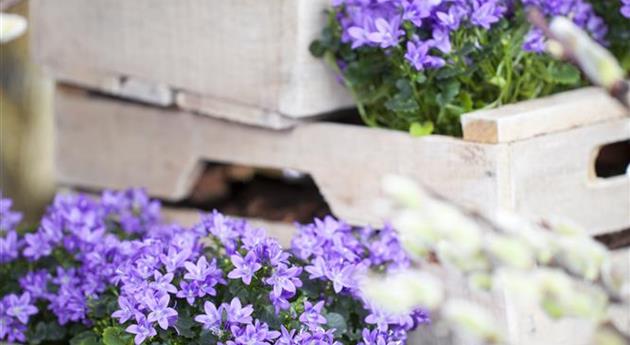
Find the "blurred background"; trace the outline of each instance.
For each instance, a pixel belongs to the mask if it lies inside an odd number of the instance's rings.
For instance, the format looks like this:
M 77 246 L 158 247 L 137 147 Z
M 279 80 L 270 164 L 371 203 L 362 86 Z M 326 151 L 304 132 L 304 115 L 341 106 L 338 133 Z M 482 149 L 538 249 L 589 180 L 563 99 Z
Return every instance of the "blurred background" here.
M 29 30 L 26 34 L 0 46 L 0 189 L 3 195 L 14 199 L 16 209 L 23 211 L 29 224 L 36 221 L 37 217 L 52 197 L 54 191 L 53 174 L 53 144 L 52 83 L 33 62 L 29 54 Z M 8 9 L 7 12 L 19 14 L 28 18 L 28 3 L 24 1 Z

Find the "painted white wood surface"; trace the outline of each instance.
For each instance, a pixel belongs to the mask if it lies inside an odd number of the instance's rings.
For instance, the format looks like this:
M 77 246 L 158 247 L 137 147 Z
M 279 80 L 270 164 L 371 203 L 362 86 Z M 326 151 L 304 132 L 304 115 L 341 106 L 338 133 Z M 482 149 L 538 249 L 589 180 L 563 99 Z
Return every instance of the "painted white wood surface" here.
M 348 94 L 336 80 L 331 70 L 322 61 L 311 56 L 308 47 L 313 39 L 318 38 L 326 19 L 324 10 L 329 4 L 329 0 L 191 0 L 183 1 L 161 0 L 34 0 L 30 2 L 34 57 L 57 79 L 111 93 L 107 86 L 112 79 L 136 78 L 144 83 L 164 84 L 176 91 L 188 92 L 203 97 L 206 104 L 216 101 L 219 105 L 210 108 L 223 112 L 209 114 L 227 118 L 242 119 L 242 114 L 220 106 L 228 102 L 261 109 L 279 116 L 294 118 L 316 115 L 352 105 Z
M 270 168 L 288 168 L 311 174 L 335 215 L 355 224 L 378 223 L 381 218 L 373 212 L 374 200 L 381 197 L 380 180 L 385 174 L 394 173 L 410 176 L 431 189 L 460 204 L 488 209 L 506 208 L 534 218 L 550 216 L 567 218 L 585 226 L 593 235 L 627 228 L 630 224 L 630 176 L 624 175 L 609 179 L 597 179 L 593 175 L 595 153 L 601 145 L 630 138 L 630 118 L 621 118 L 505 144 L 482 144 L 441 136 L 414 138 L 402 132 L 331 123 L 305 123 L 290 130 L 276 131 L 233 123 L 181 111 L 156 108 L 85 94 L 77 90 L 58 89 L 56 106 L 58 134 L 57 143 L 58 176 L 61 182 L 89 186 L 119 188 L 136 185 L 145 186 L 153 195 L 170 199 L 180 199 L 188 195 L 204 161 L 214 161 Z

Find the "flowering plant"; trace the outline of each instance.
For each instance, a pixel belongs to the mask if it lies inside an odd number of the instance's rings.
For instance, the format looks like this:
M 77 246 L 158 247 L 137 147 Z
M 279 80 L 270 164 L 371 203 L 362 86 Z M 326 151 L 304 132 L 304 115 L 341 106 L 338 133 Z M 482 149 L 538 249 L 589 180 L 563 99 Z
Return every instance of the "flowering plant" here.
M 408 331 L 428 321 L 428 315 L 420 308 L 405 314 L 389 314 L 368 304 L 358 288 L 356 276 L 370 270 L 381 272 L 395 271 L 407 267 L 410 263 L 392 229 L 375 230 L 370 228 L 354 229 L 330 217 L 299 227 L 289 251 L 283 249 L 278 241 L 266 236 L 264 230 L 250 226 L 247 222 L 226 217 L 217 212 L 202 216 L 201 222 L 191 228 L 161 222 L 159 202 L 151 201 L 140 189 L 122 192 L 106 191 L 97 201 L 83 195 L 58 195 L 35 231 L 17 230 L 22 215 L 11 210 L 11 200 L 0 199 L 0 339 L 8 342 L 91 344 L 258 344 L 375 344 L 405 341 Z
M 545 40 L 541 30 L 531 27 L 526 19 L 526 7 L 536 6 L 549 16 L 567 16 L 599 42 L 608 46 L 621 61 L 626 71 L 630 69 L 630 3 L 626 0 L 614 1 L 558 0 L 551 1 L 530 0 L 333 0 L 327 27 L 323 31 L 322 37 L 311 45 L 311 51 L 316 56 L 324 57 L 340 74 L 344 83 L 352 92 L 363 120 L 371 126 L 382 126 L 403 130 L 410 130 L 412 134 L 423 135 L 434 132 L 453 135 L 461 134 L 459 116 L 471 111 L 542 96 L 585 84 L 578 69 L 569 63 L 556 61 L 545 53 Z

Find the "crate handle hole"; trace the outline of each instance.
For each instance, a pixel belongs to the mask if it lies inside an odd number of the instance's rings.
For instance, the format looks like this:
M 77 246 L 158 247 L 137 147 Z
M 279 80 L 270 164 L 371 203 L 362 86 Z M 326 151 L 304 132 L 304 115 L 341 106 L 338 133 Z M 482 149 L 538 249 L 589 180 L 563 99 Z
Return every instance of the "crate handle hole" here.
M 595 152 L 594 175 L 598 178 L 611 178 L 628 174 L 630 174 L 630 139 L 611 143 L 598 147 Z
M 321 194 L 317 185 L 309 174 L 287 169 L 270 169 L 253 166 L 225 164 L 220 162 L 207 161 L 203 163 L 200 175 L 194 183 L 191 193 L 184 199 L 173 203 L 163 202 L 168 206 L 173 208 L 194 209 L 205 211 L 217 210 L 232 216 L 252 218 L 291 224 L 295 222 L 304 223 L 309 223 L 316 217 L 320 218 L 331 213 L 330 208 Z

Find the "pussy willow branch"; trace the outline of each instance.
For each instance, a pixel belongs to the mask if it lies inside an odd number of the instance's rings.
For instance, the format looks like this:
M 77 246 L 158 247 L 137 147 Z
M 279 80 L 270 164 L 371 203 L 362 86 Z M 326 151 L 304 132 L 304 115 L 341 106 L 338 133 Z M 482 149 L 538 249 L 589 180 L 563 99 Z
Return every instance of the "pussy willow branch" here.
M 436 200 L 444 202 L 453 207 L 470 219 L 474 220 L 479 225 L 493 232 L 500 234 L 508 234 L 497 222 L 490 217 L 476 210 L 465 207 L 447 199 L 434 191 L 426 187 L 423 188 L 428 195 Z M 591 282 L 604 291 L 609 299 L 611 304 L 624 304 L 628 302 L 624 300 L 616 293 L 609 288 L 601 279 Z M 572 272 L 566 267 L 554 261 L 544 266 L 561 270 L 570 276 L 578 280 L 584 280 L 584 279 Z M 539 224 L 533 224 L 541 231 L 552 231 L 551 226 L 542 220 Z
M 21 2 L 21 0 L 0 0 L 0 11 L 5 11 Z
M 429 188 L 422 187 L 429 197 L 447 204 L 453 207 L 470 219 L 475 221 L 478 225 L 496 233 L 503 234 L 508 234 L 499 224 L 490 217 L 476 210 L 465 207 L 446 198 Z M 611 305 L 618 305 L 625 306 L 629 303 L 622 298 L 605 284 L 600 277 L 597 281 L 590 282 L 603 290 L 607 296 Z M 623 339 L 626 343 L 630 344 L 630 337 L 626 333 L 622 331 L 614 324 L 609 322 L 599 325 L 599 328 L 607 328 Z M 560 270 L 564 272 L 576 280 L 584 281 L 584 279 L 559 263 L 554 261 L 543 265 L 548 267 Z M 544 221 L 534 225 L 541 231 L 552 231 L 551 226 Z M 434 253 L 431 254 L 427 261 L 434 261 L 438 262 Z M 491 262 L 491 271 L 495 268 L 496 264 Z M 481 344 L 490 345 L 486 341 Z M 439 312 L 439 309 L 431 312 Z
M 583 70 L 585 70 L 578 60 L 571 44 L 560 38 L 551 30 L 548 22 L 541 10 L 535 7 L 528 9 L 528 19 L 531 24 L 542 31 L 546 37 L 556 42 L 562 46 L 562 58 L 570 61 Z M 630 111 L 630 87 L 627 81 L 623 79 L 614 81 L 611 85 L 603 85 L 610 95 L 620 102 L 625 107 Z

